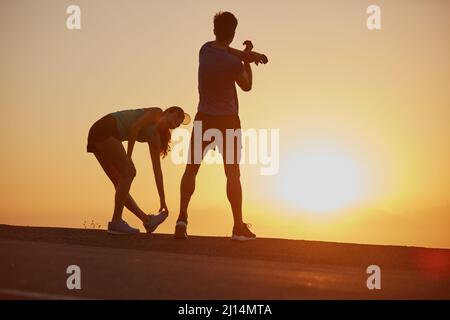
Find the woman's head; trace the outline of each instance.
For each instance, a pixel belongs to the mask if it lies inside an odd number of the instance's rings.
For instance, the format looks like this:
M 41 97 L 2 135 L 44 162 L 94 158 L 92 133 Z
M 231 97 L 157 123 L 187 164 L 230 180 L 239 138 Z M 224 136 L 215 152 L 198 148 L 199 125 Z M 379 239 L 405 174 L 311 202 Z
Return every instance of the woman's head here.
M 178 127 L 182 124 L 183 124 L 187 125 L 190 121 L 190 116 L 186 113 L 183 110 L 183 109 L 177 106 L 173 106 L 168 108 L 163 112 L 163 117 L 165 117 L 169 129 L 174 129 Z
M 163 111 L 163 117 L 167 125 L 168 126 L 162 126 L 160 131 L 161 153 L 162 157 L 166 156 L 170 150 L 171 130 L 177 128 L 182 124 L 187 125 L 190 121 L 190 116 L 182 110 L 184 109 L 177 106 L 172 106 L 174 107 L 170 107 Z

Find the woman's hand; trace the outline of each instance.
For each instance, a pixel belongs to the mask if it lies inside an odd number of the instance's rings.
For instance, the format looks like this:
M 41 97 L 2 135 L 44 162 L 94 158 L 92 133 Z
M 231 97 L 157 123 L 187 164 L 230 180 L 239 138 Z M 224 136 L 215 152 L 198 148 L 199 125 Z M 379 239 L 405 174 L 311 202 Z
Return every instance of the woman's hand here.
M 160 208 L 158 212 L 165 211 L 168 213 L 169 213 L 169 211 L 166 204 L 165 200 L 161 200 L 160 203 Z

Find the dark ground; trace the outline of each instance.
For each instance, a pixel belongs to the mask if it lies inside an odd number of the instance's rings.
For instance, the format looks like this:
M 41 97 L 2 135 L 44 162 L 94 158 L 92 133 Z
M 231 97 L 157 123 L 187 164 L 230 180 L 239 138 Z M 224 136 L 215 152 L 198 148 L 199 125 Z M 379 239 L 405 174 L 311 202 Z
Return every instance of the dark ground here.
M 450 299 L 450 250 L 409 247 L 368 245 L 260 238 L 251 242 L 237 243 L 221 237 L 192 237 L 187 241 L 174 241 L 171 235 L 162 234 L 129 236 L 110 236 L 103 230 L 0 226 L 0 299 L 68 299 L 72 298 L 115 299 Z M 66 286 L 66 267 L 74 264 L 81 267 L 81 290 L 68 290 Z M 381 290 L 367 290 L 366 281 L 369 276 L 366 272 L 367 266 L 376 264 L 381 267 Z

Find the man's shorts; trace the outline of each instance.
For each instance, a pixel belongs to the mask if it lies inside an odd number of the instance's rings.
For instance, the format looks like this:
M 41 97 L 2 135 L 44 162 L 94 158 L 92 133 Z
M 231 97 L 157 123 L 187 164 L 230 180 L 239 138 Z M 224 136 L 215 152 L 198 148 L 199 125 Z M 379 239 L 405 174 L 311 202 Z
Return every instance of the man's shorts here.
M 192 131 L 189 150 L 189 157 L 188 162 L 191 163 L 200 164 L 203 158 L 209 150 L 217 147 L 223 158 L 224 164 L 239 165 L 241 154 L 242 143 L 241 126 L 239 115 L 211 115 L 201 112 L 197 112 L 194 121 L 194 127 Z

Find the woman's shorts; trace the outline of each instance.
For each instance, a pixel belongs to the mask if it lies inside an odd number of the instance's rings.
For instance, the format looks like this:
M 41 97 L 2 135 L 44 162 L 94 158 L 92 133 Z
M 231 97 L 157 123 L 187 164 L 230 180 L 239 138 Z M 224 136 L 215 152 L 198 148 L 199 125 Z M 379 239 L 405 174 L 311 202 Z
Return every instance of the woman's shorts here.
M 96 151 L 95 147 L 95 143 L 103 141 L 112 136 L 118 138 L 118 133 L 117 129 L 116 120 L 110 113 L 97 121 L 93 124 L 89 131 L 88 137 L 87 150 L 88 153 L 93 153 Z

